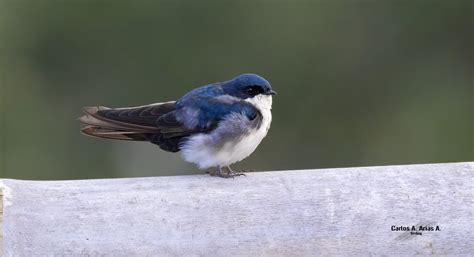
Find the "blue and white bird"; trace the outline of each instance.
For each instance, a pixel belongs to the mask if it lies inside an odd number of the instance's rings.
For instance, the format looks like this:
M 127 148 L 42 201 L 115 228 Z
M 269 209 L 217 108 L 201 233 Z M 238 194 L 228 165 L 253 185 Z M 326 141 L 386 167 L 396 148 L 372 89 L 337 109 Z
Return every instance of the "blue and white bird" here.
M 148 141 L 159 146 L 163 150 L 171 152 L 181 152 L 184 160 L 195 164 L 201 169 L 216 167 L 218 171 L 210 173 L 222 177 L 233 177 L 245 174 L 241 172 L 234 172 L 229 166 L 240 161 L 252 154 L 267 134 L 272 120 L 271 108 L 272 104 L 272 96 L 276 94 L 269 82 L 260 76 L 253 74 L 244 74 L 229 80 L 200 87 L 189 92 L 178 100 L 135 107 L 120 108 L 94 107 L 84 107 L 85 115 L 78 119 L 87 126 L 81 130 L 84 134 L 101 138 L 138 141 Z M 228 170 L 224 173 L 223 168 Z

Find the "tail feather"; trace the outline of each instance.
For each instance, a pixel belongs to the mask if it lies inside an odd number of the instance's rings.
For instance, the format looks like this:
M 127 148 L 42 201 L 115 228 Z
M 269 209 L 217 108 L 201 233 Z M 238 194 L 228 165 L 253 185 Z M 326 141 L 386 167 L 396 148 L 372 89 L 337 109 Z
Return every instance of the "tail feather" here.
M 126 131 L 111 130 L 104 128 L 97 127 L 91 126 L 87 126 L 83 128 L 82 127 L 81 132 L 85 135 L 95 137 L 103 138 L 107 139 L 126 140 L 144 141 L 148 139 L 147 134 L 140 133 L 136 132 Z
M 156 128 L 149 126 L 147 126 L 140 124 L 133 123 L 120 120 L 114 120 L 107 117 L 103 114 L 107 114 L 107 111 L 116 111 L 120 109 L 116 108 L 118 109 L 109 108 L 101 106 L 94 106 L 90 107 L 84 107 L 83 110 L 86 114 L 79 118 L 79 121 L 85 124 L 95 126 L 101 126 L 113 128 L 126 128 L 138 130 L 156 130 Z M 132 110 L 133 108 L 127 108 Z
M 156 127 L 152 126 L 153 120 L 157 119 L 162 115 L 170 111 L 174 110 L 174 102 L 168 102 L 166 103 L 156 104 L 145 106 L 125 108 L 110 108 L 99 106 L 85 107 L 84 109 L 85 115 L 81 116 L 78 120 L 87 126 L 81 129 L 81 132 L 86 135 L 96 137 L 110 139 L 143 141 L 147 140 L 153 135 L 160 134 L 160 130 Z

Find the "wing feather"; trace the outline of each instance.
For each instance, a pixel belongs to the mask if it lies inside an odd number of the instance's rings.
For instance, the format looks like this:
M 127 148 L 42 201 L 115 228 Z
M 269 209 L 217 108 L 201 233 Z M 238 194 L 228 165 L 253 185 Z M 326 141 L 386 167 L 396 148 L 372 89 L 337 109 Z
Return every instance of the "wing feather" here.
M 128 140 L 148 140 L 151 135 L 160 133 L 159 128 L 154 123 L 163 115 L 170 111 L 174 110 L 175 106 L 174 102 L 167 102 L 165 103 L 156 104 L 145 106 L 122 108 L 109 108 L 101 106 L 87 107 L 84 108 L 85 115 L 79 118 L 80 122 L 87 125 L 87 126 L 80 130 L 84 134 L 91 136 L 111 139 Z

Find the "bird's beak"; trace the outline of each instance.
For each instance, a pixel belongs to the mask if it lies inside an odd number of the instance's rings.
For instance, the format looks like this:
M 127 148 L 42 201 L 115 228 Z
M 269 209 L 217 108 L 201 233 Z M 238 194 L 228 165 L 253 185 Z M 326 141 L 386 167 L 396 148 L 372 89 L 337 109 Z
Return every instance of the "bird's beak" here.
M 277 92 L 273 90 L 271 90 L 267 92 L 266 91 L 265 95 L 277 95 Z

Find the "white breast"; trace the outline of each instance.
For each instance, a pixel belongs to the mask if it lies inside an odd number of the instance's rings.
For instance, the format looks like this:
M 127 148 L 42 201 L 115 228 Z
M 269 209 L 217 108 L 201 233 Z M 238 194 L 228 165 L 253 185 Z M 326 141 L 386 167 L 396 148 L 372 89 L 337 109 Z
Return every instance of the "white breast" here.
M 216 147 L 215 141 L 219 128 L 209 134 L 199 134 L 191 137 L 187 143 L 182 148 L 182 155 L 185 160 L 196 164 L 201 169 L 220 166 L 224 167 L 240 161 L 244 159 L 254 152 L 263 139 L 267 135 L 272 119 L 271 111 L 272 101 L 272 96 L 260 95 L 247 100 L 245 100 L 255 106 L 262 113 L 262 122 L 260 126 L 254 130 L 229 140 L 224 144 Z

